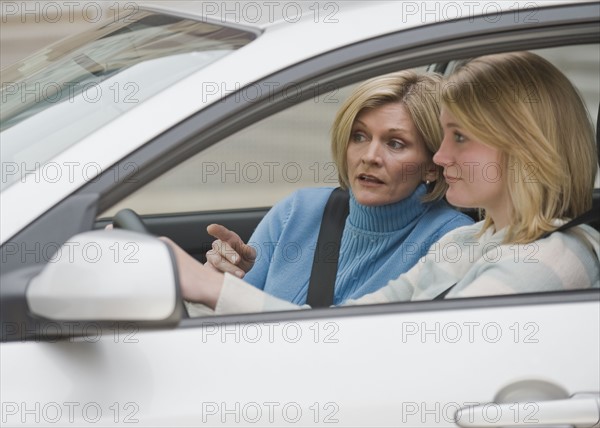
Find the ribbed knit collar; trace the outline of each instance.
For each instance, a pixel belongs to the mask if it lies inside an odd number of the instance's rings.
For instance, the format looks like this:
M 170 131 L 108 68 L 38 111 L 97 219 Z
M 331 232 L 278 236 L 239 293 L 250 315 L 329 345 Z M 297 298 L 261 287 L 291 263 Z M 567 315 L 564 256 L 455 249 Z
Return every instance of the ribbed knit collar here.
M 388 233 L 400 230 L 410 223 L 423 213 L 427 208 L 427 204 L 423 204 L 421 198 L 426 194 L 426 186 L 421 183 L 410 196 L 396 203 L 379 206 L 366 206 L 358 203 L 350 189 L 349 221 L 351 225 L 359 229 L 370 232 L 383 233 Z

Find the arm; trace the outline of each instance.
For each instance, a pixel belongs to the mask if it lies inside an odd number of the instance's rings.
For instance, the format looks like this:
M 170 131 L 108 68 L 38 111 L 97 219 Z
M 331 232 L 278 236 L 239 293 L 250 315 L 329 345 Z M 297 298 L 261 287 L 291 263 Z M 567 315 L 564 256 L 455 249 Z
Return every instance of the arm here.
M 199 303 L 211 309 L 215 309 L 215 313 L 221 314 L 258 312 L 280 310 L 300 309 L 301 307 L 269 295 L 232 275 L 219 272 L 211 267 L 203 265 L 183 250 L 169 238 L 163 237 L 161 239 L 171 247 L 175 255 L 183 297 L 187 302 Z M 209 311 L 200 311 L 199 313 L 208 315 Z

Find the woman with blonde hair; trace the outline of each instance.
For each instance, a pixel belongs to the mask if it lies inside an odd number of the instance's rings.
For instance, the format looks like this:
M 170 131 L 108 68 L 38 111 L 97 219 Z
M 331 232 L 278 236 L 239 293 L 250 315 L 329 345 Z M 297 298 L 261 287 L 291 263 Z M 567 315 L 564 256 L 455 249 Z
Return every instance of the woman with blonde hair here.
M 453 229 L 473 223 L 469 217 L 453 209 L 442 199 L 448 185 L 441 178 L 441 169 L 431 160 L 442 139 L 442 131 L 438 121 L 441 76 L 432 73 L 418 74 L 412 71 L 403 71 L 373 78 L 359 85 L 340 108 L 333 123 L 331 142 L 333 157 L 338 170 L 340 186 L 349 192 L 349 210 L 342 233 L 332 304 L 338 304 L 376 290 L 390 280 L 411 268 L 428 250 L 431 244 Z M 294 193 L 274 206 L 259 225 L 246 246 L 237 235 L 220 226 L 210 225 L 208 231 L 220 240 L 213 244 L 214 250 L 207 254 L 207 260 L 217 269 L 235 274 L 259 289 L 295 304 L 306 303 L 315 250 L 323 213 L 333 188 L 305 188 Z M 323 257 L 329 264 L 332 259 L 328 246 Z
M 591 208 L 593 184 L 596 171 L 596 151 L 591 124 L 583 102 L 569 80 L 549 62 L 532 53 L 518 52 L 484 56 L 471 61 L 452 74 L 444 83 L 440 118 L 444 133 L 443 143 L 432 159 L 443 168 L 444 177 L 449 186 L 446 197 L 455 206 L 481 208 L 486 218 L 477 224 L 456 229 L 434 244 L 425 257 L 410 270 L 377 291 L 345 304 L 362 304 L 460 297 L 600 287 L 599 232 L 586 225 L 575 226 L 563 231 L 555 231 L 564 223 Z M 180 270 L 190 275 L 181 285 L 185 298 L 215 308 L 217 313 L 249 312 L 298 308 L 250 287 L 238 278 L 217 273 L 198 264 L 189 263 L 188 256 L 179 249 L 177 256 Z

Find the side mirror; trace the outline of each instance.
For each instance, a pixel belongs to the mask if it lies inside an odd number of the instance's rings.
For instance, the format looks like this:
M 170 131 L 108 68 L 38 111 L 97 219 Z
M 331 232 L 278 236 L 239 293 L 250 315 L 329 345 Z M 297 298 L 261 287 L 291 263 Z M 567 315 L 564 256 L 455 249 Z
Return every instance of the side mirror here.
M 183 305 L 180 294 L 175 259 L 168 245 L 155 237 L 125 230 L 88 231 L 74 236 L 61 247 L 39 274 L 30 281 L 26 291 L 26 301 L 32 314 L 45 319 L 67 321 L 158 321 L 180 319 Z

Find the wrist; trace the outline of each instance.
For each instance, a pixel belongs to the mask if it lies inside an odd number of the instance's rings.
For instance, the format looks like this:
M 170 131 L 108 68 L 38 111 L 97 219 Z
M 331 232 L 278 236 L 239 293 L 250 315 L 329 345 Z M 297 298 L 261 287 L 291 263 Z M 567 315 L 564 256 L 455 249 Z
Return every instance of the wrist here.
M 223 287 L 224 279 L 224 274 L 213 269 L 205 268 L 205 273 L 202 277 L 200 287 L 203 291 L 203 296 L 201 297 L 202 303 L 214 309 L 218 301 Z

